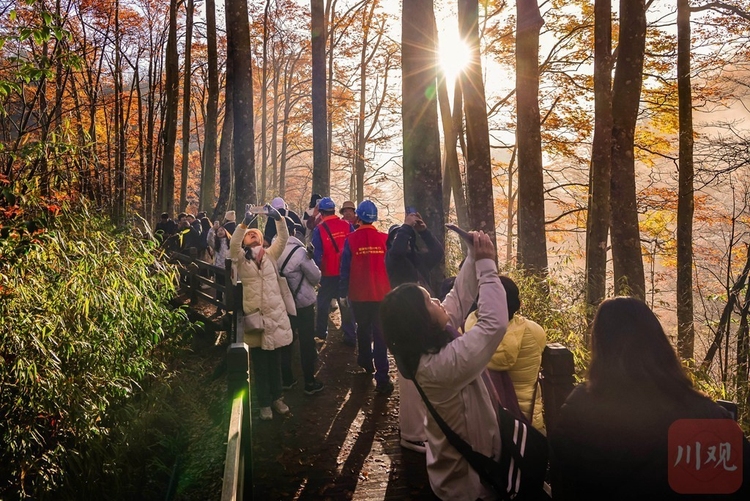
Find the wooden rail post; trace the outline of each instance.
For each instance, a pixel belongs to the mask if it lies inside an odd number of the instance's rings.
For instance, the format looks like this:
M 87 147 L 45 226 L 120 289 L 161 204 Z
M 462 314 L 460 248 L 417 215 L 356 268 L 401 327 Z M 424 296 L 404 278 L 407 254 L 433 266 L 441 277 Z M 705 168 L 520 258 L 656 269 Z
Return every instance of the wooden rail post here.
M 542 386 L 545 423 L 548 434 L 555 427 L 561 407 L 572 390 L 575 384 L 574 375 L 575 370 L 572 352 L 562 344 L 556 343 L 550 343 L 545 348 L 542 355 Z
M 251 443 L 252 429 L 250 382 L 249 365 L 249 349 L 245 343 L 232 343 L 227 354 L 227 378 L 230 401 L 241 395 L 242 399 L 242 427 L 240 444 L 242 460 L 240 466 L 238 490 L 242 495 L 237 499 L 252 499 L 253 478 L 252 473 L 252 447 Z

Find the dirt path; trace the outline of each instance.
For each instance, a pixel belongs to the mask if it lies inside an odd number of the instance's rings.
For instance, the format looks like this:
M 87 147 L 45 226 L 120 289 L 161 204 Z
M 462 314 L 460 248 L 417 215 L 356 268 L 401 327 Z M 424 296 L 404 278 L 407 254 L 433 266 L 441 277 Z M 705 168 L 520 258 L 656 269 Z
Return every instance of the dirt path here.
M 254 498 L 266 500 L 287 499 L 355 499 L 359 500 L 408 499 L 435 499 L 427 480 L 424 455 L 403 449 L 399 446 L 398 411 L 399 396 L 397 387 L 389 397 L 375 394 L 373 378 L 359 371 L 355 358 L 355 349 L 344 345 L 340 331 L 331 329 L 326 343 L 320 352 L 317 378 L 325 384 L 325 390 L 312 396 L 304 395 L 297 344 L 295 348 L 294 372 L 300 384 L 285 393 L 285 400 L 292 412 L 286 418 L 275 415 L 273 421 L 259 421 L 257 404 L 253 403 Z M 391 378 L 396 381 L 395 365 L 391 359 Z M 333 314 L 334 322 L 338 324 L 337 314 Z

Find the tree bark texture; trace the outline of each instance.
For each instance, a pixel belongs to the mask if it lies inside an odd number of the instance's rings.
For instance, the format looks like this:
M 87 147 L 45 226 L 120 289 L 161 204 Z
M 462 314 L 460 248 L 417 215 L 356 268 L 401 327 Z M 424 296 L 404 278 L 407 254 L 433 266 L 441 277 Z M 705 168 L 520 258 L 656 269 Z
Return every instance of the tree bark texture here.
M 463 97 L 467 145 L 466 168 L 469 223 L 472 229 L 485 231 L 495 243 L 495 231 L 494 200 L 488 123 L 479 43 L 478 20 L 478 0 L 458 0 L 458 11 L 459 33 L 469 48 L 470 52 L 469 61 L 460 77 L 461 88 Z
M 233 194 L 233 131 L 234 127 L 233 122 L 233 77 L 231 72 L 231 68 L 228 67 L 226 76 L 225 97 L 225 110 L 220 142 L 219 149 L 219 195 L 212 220 L 222 219 L 225 213 L 230 207 L 234 207 Z
M 235 195 L 234 206 L 239 218 L 239 214 L 244 214 L 245 204 L 257 204 L 254 149 L 252 70 L 251 66 L 252 56 L 250 41 L 247 0 L 228 0 L 226 4 L 228 60 L 227 65 L 232 67 L 233 84 L 232 88 L 233 108 L 233 160 L 235 187 Z
M 518 165 L 518 262 L 521 267 L 539 276 L 546 274 L 548 263 L 547 257 L 545 227 L 544 189 L 541 140 L 541 122 L 538 93 L 539 87 L 539 33 L 543 23 L 536 0 L 518 0 L 517 5 L 516 67 L 517 129 L 516 135 L 518 147 L 517 161 Z
M 177 12 L 179 0 L 170 0 L 169 29 L 167 43 L 165 70 L 165 92 L 166 96 L 165 117 L 163 136 L 164 140 L 161 175 L 162 181 L 160 185 L 161 210 L 173 216 L 174 212 L 174 159 L 177 125 L 177 118 L 179 90 L 179 72 L 177 42 Z
M 180 208 L 181 211 L 187 211 L 187 190 L 189 174 L 190 136 L 191 70 L 191 50 L 193 26 L 194 0 L 187 0 L 186 17 L 185 48 L 184 63 L 183 86 L 182 130 L 182 150 L 181 173 Z
M 442 198 L 442 181 L 437 103 L 437 69 L 434 10 L 432 0 L 404 0 L 402 15 L 402 89 L 404 200 L 406 206 L 414 206 L 419 211 L 428 227 L 439 241 L 444 241 L 444 216 Z M 431 276 L 433 285 L 442 279 L 443 267 Z
M 691 33 L 689 0 L 677 0 L 677 23 L 678 42 L 677 65 L 679 113 L 679 143 L 677 229 L 676 233 L 677 247 L 677 311 L 678 333 L 678 353 L 684 359 L 693 359 L 695 338 L 693 304 L 693 251 L 692 244 L 693 234 L 694 196 L 693 182 L 694 178 L 692 104 L 691 79 Z
M 634 135 L 639 109 L 645 46 L 646 20 L 644 0 L 620 0 L 620 31 L 617 60 L 613 86 L 613 132 L 611 186 L 611 234 L 615 289 L 615 294 L 627 294 L 645 300 L 645 279 L 640 238 L 636 196 L 634 149 Z
M 215 0 L 206 0 L 207 58 L 208 73 L 206 118 L 204 128 L 205 137 L 204 142 L 202 174 L 201 178 L 200 209 L 207 212 L 214 208 L 215 198 L 218 117 L 219 84 L 218 71 L 218 56 L 215 5 Z
M 328 159 L 327 122 L 326 72 L 326 23 L 323 0 L 311 0 L 311 22 L 312 72 L 313 151 L 313 169 L 312 192 L 326 195 L 330 193 L 330 171 Z
M 596 0 L 595 5 L 594 89 L 595 103 L 595 117 L 588 201 L 586 252 L 586 293 L 587 315 L 589 322 L 593 320 L 594 313 L 606 295 L 606 272 L 608 237 L 610 217 L 610 196 L 612 137 L 612 104 L 611 71 L 612 67 L 611 44 L 612 25 L 611 20 L 611 0 Z

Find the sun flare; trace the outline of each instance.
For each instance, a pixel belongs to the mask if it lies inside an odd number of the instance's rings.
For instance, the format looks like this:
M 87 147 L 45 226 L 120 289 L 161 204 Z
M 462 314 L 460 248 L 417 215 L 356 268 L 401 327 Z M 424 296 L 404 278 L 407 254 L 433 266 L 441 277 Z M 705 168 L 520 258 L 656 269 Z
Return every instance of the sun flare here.
M 439 63 L 447 81 L 452 83 L 468 65 L 470 58 L 470 50 L 467 44 L 461 39 L 456 30 L 442 30 L 439 35 Z

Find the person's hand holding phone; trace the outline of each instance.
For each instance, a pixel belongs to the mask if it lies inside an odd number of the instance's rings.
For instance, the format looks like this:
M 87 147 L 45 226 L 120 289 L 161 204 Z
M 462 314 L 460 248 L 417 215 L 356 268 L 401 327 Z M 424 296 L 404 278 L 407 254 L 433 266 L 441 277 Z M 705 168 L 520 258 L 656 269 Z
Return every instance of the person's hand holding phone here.
M 409 225 L 413 227 L 415 230 L 420 231 L 419 226 L 421 223 L 421 226 L 426 228 L 423 221 L 422 222 L 421 217 L 418 212 L 407 213 L 404 223 Z
M 473 244 L 475 260 L 478 261 L 481 259 L 490 259 L 495 260 L 496 252 L 489 235 L 480 230 L 477 232 L 470 232 L 473 238 Z

